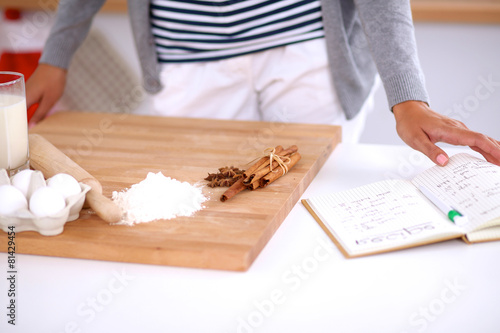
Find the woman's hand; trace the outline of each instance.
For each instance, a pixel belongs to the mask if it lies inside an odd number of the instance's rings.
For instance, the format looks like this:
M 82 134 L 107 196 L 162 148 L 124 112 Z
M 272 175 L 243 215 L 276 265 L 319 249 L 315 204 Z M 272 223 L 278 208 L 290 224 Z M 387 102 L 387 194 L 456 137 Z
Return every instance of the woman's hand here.
M 26 91 L 27 109 L 38 102 L 38 106 L 30 121 L 32 124 L 42 120 L 63 94 L 66 81 L 66 75 L 67 71 L 64 69 L 46 64 L 39 64 L 38 66 L 26 83 Z
M 462 122 L 455 120 L 435 112 L 429 108 L 426 103 L 418 101 L 408 101 L 393 106 L 393 112 L 395 116 L 397 133 L 405 143 L 424 154 L 437 164 L 442 166 L 446 165 L 449 159 L 447 155 L 442 149 L 434 144 L 440 142 L 456 145 L 468 146 L 475 151 L 483 155 L 486 160 L 500 166 L 500 142 L 483 134 L 469 130 Z

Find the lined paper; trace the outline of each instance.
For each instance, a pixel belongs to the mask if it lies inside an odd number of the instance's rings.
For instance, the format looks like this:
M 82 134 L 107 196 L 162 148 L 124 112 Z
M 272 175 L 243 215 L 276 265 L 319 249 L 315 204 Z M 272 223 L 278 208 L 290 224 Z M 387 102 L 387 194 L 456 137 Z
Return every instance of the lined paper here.
M 321 225 L 329 231 L 340 248 L 349 256 L 357 256 L 430 243 L 465 235 L 471 241 L 500 240 L 500 167 L 466 153 L 453 155 L 446 167 L 435 166 L 419 174 L 412 180 L 386 180 L 345 191 L 306 199 L 305 203 Z M 419 185 L 425 187 L 446 204 L 461 212 L 469 220 L 466 224 L 458 226 L 451 222 L 446 215 L 418 190 Z
M 452 156 L 447 166 L 443 167 L 435 166 L 423 172 L 414 178 L 413 182 L 416 186 L 420 185 L 425 187 L 434 194 L 441 200 L 459 211 L 466 216 L 469 220 L 468 224 L 464 225 L 464 229 L 468 232 L 474 229 L 487 227 L 500 222 L 500 167 L 492 164 L 468 154 L 463 153 Z
M 402 180 L 388 180 L 367 185 L 347 191 L 306 199 L 310 206 L 347 253 L 353 255 L 378 251 L 445 237 L 462 235 L 462 230 L 449 221 L 444 214 L 432 205 L 428 204 L 427 200 L 410 181 Z

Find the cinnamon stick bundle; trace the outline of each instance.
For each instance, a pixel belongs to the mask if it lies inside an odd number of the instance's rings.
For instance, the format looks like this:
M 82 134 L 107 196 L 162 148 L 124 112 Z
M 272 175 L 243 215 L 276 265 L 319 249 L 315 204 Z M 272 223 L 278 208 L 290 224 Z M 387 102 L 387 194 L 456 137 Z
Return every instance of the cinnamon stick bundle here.
M 223 193 L 220 199 L 223 202 L 233 197 L 233 196 L 247 188 L 248 187 L 243 184 L 243 178 L 242 178 L 237 181 Z
M 245 177 L 244 184 L 248 185 L 257 181 L 262 177 L 275 168 L 280 164 L 274 159 L 271 165 L 269 155 L 261 158 L 256 164 L 258 164 L 257 166 L 253 166 L 245 171 L 242 175 Z M 291 154 L 297 151 L 298 147 L 294 145 L 284 150 L 281 146 L 277 146 L 274 150 L 274 154 L 281 158 L 282 157 L 286 157 Z
M 265 150 L 268 155 L 261 158 L 244 172 L 242 177 L 224 192 L 220 199 L 223 202 L 228 200 L 238 193 L 246 189 L 254 190 L 260 187 L 264 187 L 270 184 L 284 175 L 300 160 L 301 156 L 298 152 L 298 147 L 294 145 L 284 150 L 280 145 L 271 150 Z
M 276 172 L 270 172 L 268 173 L 259 180 L 259 186 L 261 187 L 265 187 L 284 175 L 284 171 L 282 168 L 278 168 L 277 167 Z M 288 165 L 288 169 L 292 168 L 301 158 L 301 157 L 300 153 L 296 152 L 290 156 L 290 162 Z
M 245 178 L 248 178 L 252 173 L 268 164 L 269 166 L 269 156 L 265 156 L 261 158 L 244 172 L 243 174 Z M 278 154 L 283 151 L 283 147 L 279 145 L 274 148 L 275 152 L 275 154 Z

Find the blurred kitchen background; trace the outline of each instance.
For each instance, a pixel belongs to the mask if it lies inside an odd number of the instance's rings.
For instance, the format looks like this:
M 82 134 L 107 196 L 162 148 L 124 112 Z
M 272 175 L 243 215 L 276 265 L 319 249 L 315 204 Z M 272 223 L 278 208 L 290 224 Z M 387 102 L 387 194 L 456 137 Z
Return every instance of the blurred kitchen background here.
M 433 109 L 462 121 L 470 128 L 500 139 L 500 0 L 411 0 L 420 58 L 424 71 Z M 125 112 L 140 111 L 148 108 L 149 99 L 140 88 L 140 72 L 127 15 L 125 0 L 108 0 L 94 22 L 91 33 L 72 64 L 66 92 L 56 109 L 105 110 L 112 112 Z M 54 19 L 54 12 L 57 7 L 58 0 L 0 0 L 1 17 L 0 22 L 0 70 L 11 70 L 24 71 L 27 76 L 32 72 Z M 386 101 L 384 90 L 380 87 L 376 95 L 376 108 L 369 116 L 367 126 L 362 138 L 362 143 L 401 144 L 394 127 L 395 123 Z M 93 80 L 93 85 L 83 84 Z

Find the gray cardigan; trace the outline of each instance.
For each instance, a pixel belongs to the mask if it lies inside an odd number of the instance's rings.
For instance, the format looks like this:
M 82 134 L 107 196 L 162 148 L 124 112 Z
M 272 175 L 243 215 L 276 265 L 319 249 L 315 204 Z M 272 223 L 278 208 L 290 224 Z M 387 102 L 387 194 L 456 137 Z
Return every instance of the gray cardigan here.
M 428 102 L 428 95 L 425 86 L 424 77 L 418 59 L 409 0 L 321 0 L 324 27 L 330 65 L 335 84 L 335 89 L 347 118 L 350 119 L 357 114 L 372 88 L 377 70 L 384 85 L 390 107 L 408 100 L 416 100 Z M 88 33 L 93 18 L 106 0 L 60 0 L 56 22 L 46 43 L 40 62 L 63 68 L 68 68 L 71 58 Z M 159 65 L 149 22 L 149 8 L 148 1 L 128 0 L 128 10 L 135 42 L 142 69 L 144 87 L 148 93 L 157 93 L 161 88 L 159 77 Z

